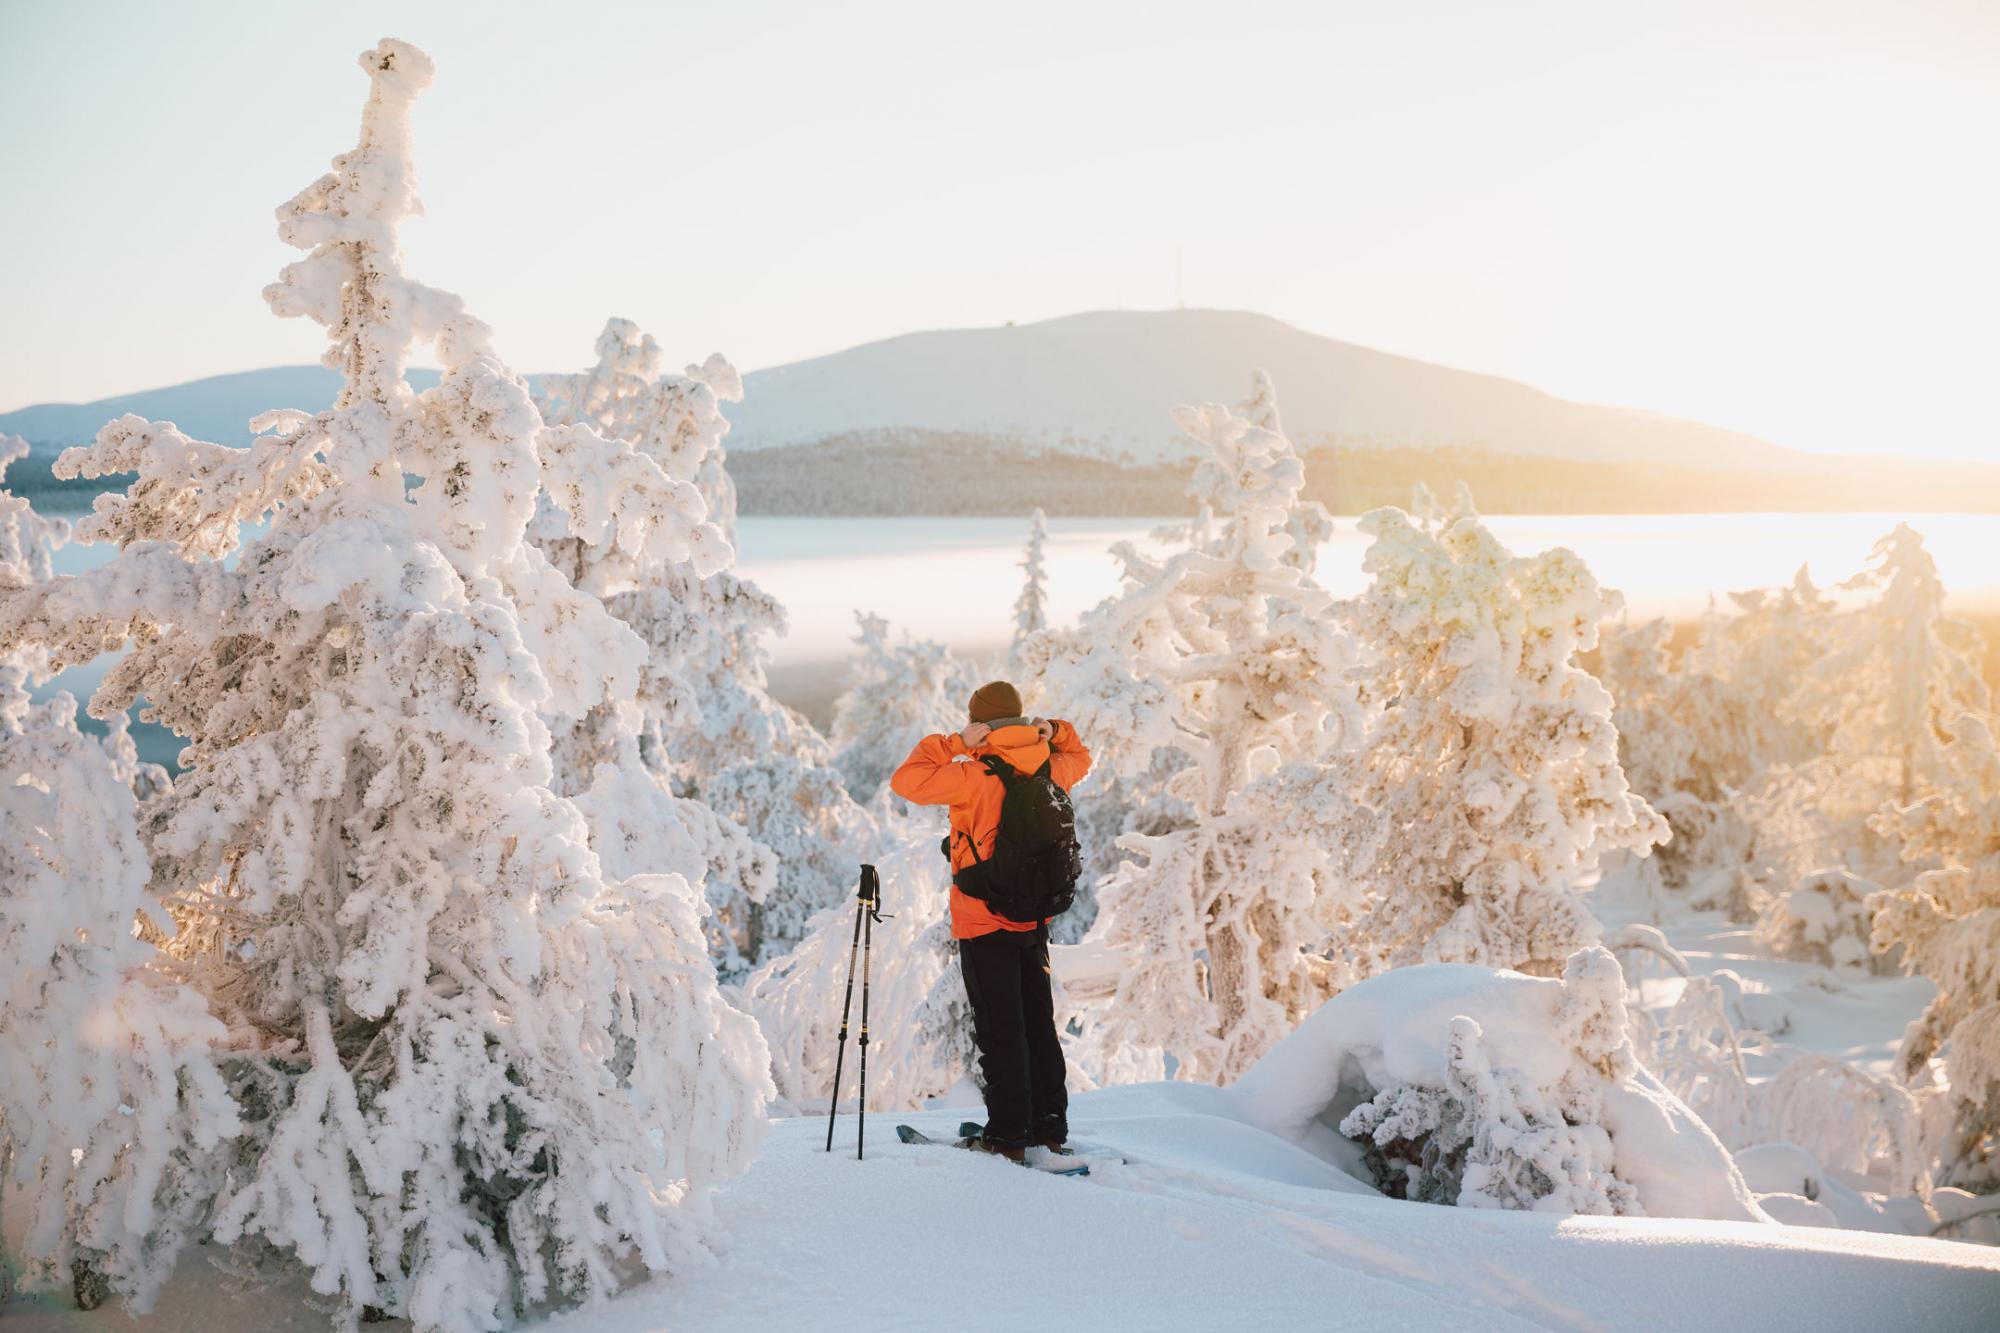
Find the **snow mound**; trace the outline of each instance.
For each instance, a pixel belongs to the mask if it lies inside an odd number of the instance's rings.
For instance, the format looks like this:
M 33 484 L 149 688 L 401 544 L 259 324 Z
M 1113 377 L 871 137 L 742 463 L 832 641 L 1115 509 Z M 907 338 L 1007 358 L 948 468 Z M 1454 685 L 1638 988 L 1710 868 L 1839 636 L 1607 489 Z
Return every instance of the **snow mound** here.
M 1546 1212 L 1634 1215 L 1768 1222 L 1727 1151 L 1703 1121 L 1635 1060 L 1627 1032 L 1622 973 L 1608 951 L 1592 947 L 1571 955 L 1559 980 L 1457 963 L 1416 966 L 1388 972 L 1336 995 L 1230 1089 L 1248 1119 L 1396 1197 Z

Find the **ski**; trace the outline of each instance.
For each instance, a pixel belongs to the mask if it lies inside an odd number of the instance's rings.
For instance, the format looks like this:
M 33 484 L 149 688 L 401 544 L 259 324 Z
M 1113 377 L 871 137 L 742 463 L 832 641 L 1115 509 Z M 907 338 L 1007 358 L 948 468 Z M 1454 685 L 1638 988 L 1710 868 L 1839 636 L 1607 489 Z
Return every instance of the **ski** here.
M 951 1141 L 934 1139 L 909 1125 L 897 1125 L 896 1130 L 897 1137 L 906 1144 L 926 1145 L 948 1147 L 971 1151 L 978 1135 L 969 1135 Z M 1089 1164 L 1080 1161 L 1069 1163 L 1059 1156 L 1054 1161 L 1063 1165 L 1041 1165 L 1034 1162 L 1019 1163 L 1026 1168 L 1057 1176 L 1088 1176 Z

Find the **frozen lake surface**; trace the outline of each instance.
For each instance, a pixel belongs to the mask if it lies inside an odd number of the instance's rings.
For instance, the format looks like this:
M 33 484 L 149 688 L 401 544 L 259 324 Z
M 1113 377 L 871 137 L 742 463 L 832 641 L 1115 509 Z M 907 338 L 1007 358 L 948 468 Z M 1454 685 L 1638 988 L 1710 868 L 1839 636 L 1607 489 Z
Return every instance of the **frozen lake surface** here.
M 850 518 L 751 517 L 739 520 L 739 567 L 789 608 L 792 630 L 775 650 L 778 664 L 845 656 L 858 609 L 884 615 L 893 626 L 967 650 L 991 649 L 1010 638 L 1026 521 L 1008 518 Z M 1582 556 L 1602 582 L 1625 593 L 1633 618 L 1691 618 L 1729 591 L 1786 584 L 1802 563 L 1827 588 L 1862 569 L 1874 540 L 1893 529 L 1902 516 L 1866 514 L 1720 514 L 1615 516 L 1501 516 L 1484 521 L 1518 555 L 1566 545 Z M 1107 549 L 1118 540 L 1140 540 L 1168 519 L 1050 519 L 1046 554 L 1051 618 L 1064 623 L 1117 590 L 1117 567 Z M 1926 539 L 1956 609 L 2000 612 L 2000 515 L 1931 514 L 1908 520 Z M 1361 566 L 1367 543 L 1352 518 L 1341 518 L 1318 563 L 1319 582 L 1340 597 L 1365 587 Z
M 790 631 L 773 645 L 773 683 L 778 693 L 823 721 L 840 676 L 836 664 L 851 652 L 857 610 L 883 615 L 896 629 L 939 640 L 967 655 L 992 654 L 1010 639 L 1026 519 L 979 517 L 746 517 L 739 521 L 739 568 L 788 607 Z M 1624 591 L 1633 619 L 1693 617 L 1729 591 L 1783 584 L 1805 563 L 1822 587 L 1830 587 L 1863 568 L 1873 542 L 1903 517 L 1877 514 L 1720 514 L 1612 516 L 1500 516 L 1485 521 L 1518 554 L 1566 545 L 1582 556 L 1604 584 Z M 1167 519 L 1056 518 L 1045 550 L 1050 616 L 1062 624 L 1117 590 L 1118 567 L 1107 551 L 1118 540 L 1142 541 Z M 1963 612 L 2000 613 L 2000 515 L 1927 514 L 1908 520 L 1927 539 L 1954 607 Z M 1342 518 L 1321 554 L 1317 576 L 1335 595 L 1352 595 L 1366 584 L 1360 567 L 1367 543 L 1352 518 Z M 72 572 L 104 562 L 110 548 L 70 545 L 55 554 L 58 572 Z M 64 673 L 53 686 L 85 697 L 103 673 L 103 662 Z M 166 734 L 142 727 L 139 739 L 147 757 L 165 761 L 175 747 Z

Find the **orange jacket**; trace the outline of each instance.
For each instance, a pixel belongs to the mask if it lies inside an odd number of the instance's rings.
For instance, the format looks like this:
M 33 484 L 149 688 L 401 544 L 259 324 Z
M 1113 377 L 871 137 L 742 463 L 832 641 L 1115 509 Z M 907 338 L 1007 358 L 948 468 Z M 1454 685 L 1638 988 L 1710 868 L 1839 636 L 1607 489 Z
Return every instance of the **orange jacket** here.
M 1069 723 L 1054 720 L 1051 741 L 1043 742 L 1036 728 L 1025 724 L 1007 725 L 991 732 L 980 746 L 968 749 L 958 734 L 926 736 L 890 778 L 892 791 L 914 804 L 950 806 L 951 866 L 954 873 L 974 861 L 974 846 L 980 860 L 991 856 L 997 835 L 1005 787 L 978 760 L 988 754 L 998 755 L 1020 772 L 1033 773 L 1048 761 L 1052 780 L 1065 792 L 1086 775 L 1091 763 L 1091 756 Z M 994 914 L 983 901 L 962 893 L 954 883 L 950 891 L 951 930 L 955 938 L 970 938 L 1001 930 L 1028 931 L 1040 924 L 1015 922 Z

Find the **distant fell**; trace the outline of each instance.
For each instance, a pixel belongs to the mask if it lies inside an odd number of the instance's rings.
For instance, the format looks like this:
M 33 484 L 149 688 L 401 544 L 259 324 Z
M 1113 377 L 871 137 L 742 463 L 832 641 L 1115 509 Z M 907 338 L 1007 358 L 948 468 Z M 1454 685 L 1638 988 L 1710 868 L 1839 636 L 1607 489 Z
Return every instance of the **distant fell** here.
M 1266 369 L 1275 380 L 1288 431 L 1303 446 L 1332 443 L 1400 448 L 1475 448 L 1503 454 L 1613 461 L 1669 461 L 1688 466 L 1786 465 L 1800 456 L 1753 436 L 1659 414 L 1569 402 L 1511 380 L 1439 366 L 1308 333 L 1265 315 L 1219 309 L 1160 312 L 1093 312 L 1022 325 L 912 333 L 747 374 L 745 402 L 730 407 L 732 450 L 803 444 L 871 431 L 972 432 L 1002 440 L 1158 461 L 1181 452 L 1169 412 L 1178 403 L 1240 399 L 1254 369 Z M 0 429 L 45 447 L 84 443 L 106 422 L 127 412 L 174 423 L 193 436 L 225 443 L 247 442 L 249 418 L 278 406 L 317 411 L 331 405 L 339 377 L 322 366 L 288 366 L 241 372 L 79 404 L 40 404 L 0 415 Z M 435 372 L 415 370 L 410 377 L 418 389 L 436 382 Z
M 1256 368 L 1267 370 L 1275 381 L 1287 431 L 1302 446 L 1334 442 L 1395 448 L 1477 448 L 1501 454 L 1621 461 L 1671 461 L 1690 466 L 1788 465 L 1801 455 L 1750 435 L 1655 413 L 1569 402 L 1508 379 L 1456 370 L 1312 334 L 1261 314 L 1218 310 L 1177 310 L 1161 312 L 1093 312 L 1024 325 L 912 333 L 747 375 L 745 402 L 732 408 L 732 449 L 801 444 L 835 436 L 883 430 L 974 432 L 1069 449 L 1106 449 L 1149 461 L 1180 452 L 1169 412 L 1176 403 L 1241 399 Z
M 745 375 L 745 402 L 728 406 L 731 454 L 745 514 L 1013 514 L 1039 505 L 1052 514 L 1166 514 L 1185 505 L 1186 454 L 1170 413 L 1176 403 L 1241 400 L 1256 368 L 1272 373 L 1286 427 L 1307 465 L 1307 492 L 1343 513 L 1405 500 L 1417 480 L 1441 492 L 1466 479 L 1485 513 L 2000 510 L 2000 464 L 1798 453 L 1748 435 L 1662 414 L 1568 402 L 1514 381 L 1439 366 L 1307 333 L 1267 316 L 1235 311 L 1095 312 L 1018 326 L 913 333 Z M 0 432 L 22 435 L 37 448 L 7 474 L 8 488 L 54 510 L 84 509 L 110 479 L 61 481 L 50 473 L 57 448 L 89 441 L 103 424 L 127 412 L 174 422 L 194 437 L 243 445 L 252 416 L 278 407 L 317 411 L 332 406 L 339 376 L 320 366 L 286 366 L 232 374 L 80 404 L 43 404 L 0 415 Z M 411 370 L 416 388 L 436 383 L 436 371 Z

